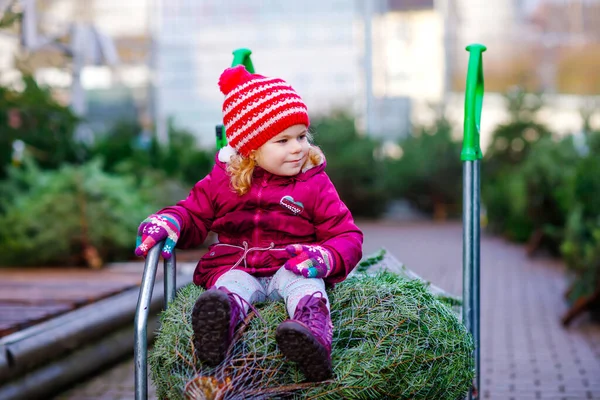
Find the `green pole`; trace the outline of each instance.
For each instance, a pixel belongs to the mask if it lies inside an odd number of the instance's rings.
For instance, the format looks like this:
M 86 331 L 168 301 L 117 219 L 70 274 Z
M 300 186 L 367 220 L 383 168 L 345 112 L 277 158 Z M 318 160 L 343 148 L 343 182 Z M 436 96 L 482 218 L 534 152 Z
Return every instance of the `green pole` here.
M 234 58 L 231 66 L 244 65 L 247 71 L 251 73 L 255 73 L 254 67 L 250 57 L 252 53 L 251 49 L 244 48 L 240 48 L 233 51 Z
M 226 146 L 227 146 L 227 139 L 225 135 L 225 128 L 223 124 L 219 124 L 215 126 L 216 132 L 216 145 L 217 151 Z
M 470 161 L 479 160 L 483 157 L 480 147 L 480 127 L 481 113 L 484 90 L 484 83 L 482 59 L 482 54 L 487 48 L 480 44 L 471 44 L 465 48 L 470 54 L 466 82 L 464 117 L 464 135 L 463 148 L 461 154 L 461 161 Z
M 473 337 L 475 346 L 474 355 L 475 378 L 468 396 L 470 400 L 479 398 L 480 388 L 480 161 L 482 157 L 480 146 L 480 123 L 484 89 L 482 54 L 486 49 L 485 45 L 471 44 L 465 48 L 470 54 L 467 75 L 465 95 L 464 138 L 461 159 L 463 163 L 463 311 L 462 316 L 463 322 Z
M 239 48 L 232 52 L 233 56 L 232 67 L 239 65 L 244 65 L 247 71 L 251 73 L 255 73 L 254 67 L 250 57 L 252 53 L 251 49 L 243 48 Z M 216 125 L 216 145 L 217 151 L 226 146 L 227 146 L 227 140 L 225 132 L 225 128 L 222 124 Z

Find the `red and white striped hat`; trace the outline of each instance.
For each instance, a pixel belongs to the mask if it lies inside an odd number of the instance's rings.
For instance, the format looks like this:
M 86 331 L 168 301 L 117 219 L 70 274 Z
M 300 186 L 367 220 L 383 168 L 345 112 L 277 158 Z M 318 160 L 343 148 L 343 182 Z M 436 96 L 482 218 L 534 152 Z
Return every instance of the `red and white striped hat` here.
M 220 90 L 225 96 L 223 107 L 223 120 L 225 127 L 228 144 L 244 156 L 248 156 L 252 150 L 256 150 L 269 140 L 291 126 L 298 124 L 309 125 L 309 119 L 306 105 L 292 87 L 283 80 L 278 78 L 270 78 L 248 72 L 242 64 L 225 70 L 221 75 L 219 81 Z

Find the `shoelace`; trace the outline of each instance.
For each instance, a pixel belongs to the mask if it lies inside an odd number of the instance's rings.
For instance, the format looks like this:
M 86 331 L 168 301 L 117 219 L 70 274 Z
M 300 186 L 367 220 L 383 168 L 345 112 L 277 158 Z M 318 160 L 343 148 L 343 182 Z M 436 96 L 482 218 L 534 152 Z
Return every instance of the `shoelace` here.
M 324 302 L 319 300 L 324 299 L 323 293 L 317 291 L 311 294 L 309 298 L 301 305 L 300 314 L 303 317 L 301 321 L 302 322 L 309 326 L 309 328 L 319 330 L 319 331 L 328 329 L 327 324 L 327 318 L 322 317 L 324 309 L 328 311 Z
M 227 294 L 231 302 L 235 302 L 235 303 L 239 309 L 238 313 L 239 312 L 242 322 L 247 318 L 248 312 L 244 309 L 243 304 L 248 305 L 249 309 L 253 311 L 260 320 L 264 323 L 267 323 L 262 317 L 256 308 L 249 302 L 237 293 L 227 290 Z

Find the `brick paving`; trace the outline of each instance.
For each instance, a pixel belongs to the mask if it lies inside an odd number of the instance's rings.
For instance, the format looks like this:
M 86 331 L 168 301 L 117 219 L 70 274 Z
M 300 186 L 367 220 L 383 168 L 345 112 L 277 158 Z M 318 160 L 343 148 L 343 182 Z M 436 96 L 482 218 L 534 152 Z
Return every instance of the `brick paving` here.
M 544 258 L 527 258 L 523 247 L 508 243 L 500 238 L 483 235 L 482 239 L 481 256 L 482 260 L 481 279 L 482 340 L 481 347 L 481 398 L 499 400 L 569 400 L 600 399 L 600 325 L 594 325 L 584 316 L 575 321 L 569 329 L 561 327 L 560 318 L 567 308 L 562 297 L 566 287 L 564 270 L 560 261 Z M 409 224 L 364 222 L 360 224 L 365 233 L 365 254 L 374 252 L 383 246 L 411 269 L 426 279 L 452 293 L 461 295 L 462 279 L 462 227 L 459 223 L 437 224 L 427 223 Z M 59 400 L 116 400 L 133 398 L 133 362 L 126 359 L 122 364 L 58 396 Z M 154 391 L 150 388 L 151 398 L 155 398 Z

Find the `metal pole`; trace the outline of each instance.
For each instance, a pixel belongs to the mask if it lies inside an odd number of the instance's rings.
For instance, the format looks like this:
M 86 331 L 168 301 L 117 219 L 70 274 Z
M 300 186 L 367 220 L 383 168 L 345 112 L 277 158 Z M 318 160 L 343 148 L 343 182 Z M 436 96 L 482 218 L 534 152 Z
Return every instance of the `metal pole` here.
M 472 291 L 473 303 L 472 315 L 473 319 L 472 326 L 472 330 L 474 342 L 476 344 L 474 357 L 476 374 L 475 377 L 476 398 L 480 398 L 481 387 L 480 384 L 481 379 L 480 370 L 481 372 L 480 355 L 481 344 L 480 335 L 480 290 L 481 286 L 480 281 L 480 159 L 473 161 L 473 203 L 472 207 L 473 239 L 474 244 L 473 251 L 473 260 L 472 281 L 473 287 Z
M 164 309 L 166 310 L 169 304 L 174 300 L 176 292 L 176 254 L 174 250 L 170 259 L 164 260 Z
M 73 61 L 72 72 L 71 99 L 71 107 L 73 111 L 79 118 L 86 114 L 87 109 L 86 105 L 85 92 L 82 85 L 81 76 L 85 62 L 86 40 L 87 36 L 86 27 L 81 24 L 77 23 L 72 26 L 71 48 Z
M 463 163 L 463 309 L 462 316 L 463 322 L 469 332 L 472 332 L 473 320 L 473 298 L 472 294 L 473 284 L 473 264 L 474 260 L 473 249 L 474 245 L 473 222 L 473 174 L 473 165 L 474 161 L 467 161 Z
M 482 60 L 482 54 L 486 49 L 484 45 L 473 44 L 466 47 L 470 54 L 465 94 L 464 140 L 461 155 L 463 163 L 463 322 L 472 335 L 475 346 L 473 356 L 475 375 L 473 384 L 469 391 L 468 400 L 479 399 L 480 387 L 480 161 L 482 157 L 480 146 L 480 122 L 484 88 Z
M 455 29 L 455 23 L 454 0 L 434 0 L 434 8 L 442 15 L 444 27 L 443 32 L 444 64 L 442 92 L 441 95 L 443 105 L 447 103 L 449 94 L 452 90 L 453 66 L 453 56 L 455 49 L 454 33 Z
M 475 378 L 473 386 L 469 392 L 469 399 L 479 399 L 480 383 L 480 197 L 479 193 L 480 187 L 479 176 L 480 160 L 464 161 L 463 170 L 463 316 L 463 322 L 472 335 L 475 346 L 474 353 Z
M 22 400 L 59 398 L 64 396 L 53 397 L 69 387 L 81 382 L 93 375 L 100 373 L 126 357 L 130 356 L 131 348 L 133 344 L 133 328 L 129 320 L 126 327 L 122 326 L 105 333 L 98 339 L 90 340 L 80 346 L 73 346 L 69 354 L 57 358 L 53 358 L 36 368 L 29 368 L 27 373 L 14 379 L 0 380 L 0 399 L 7 400 Z M 158 316 L 154 315 L 149 319 L 150 333 L 158 327 Z
M 131 318 L 135 316 L 136 308 L 136 300 L 139 295 L 139 290 L 132 289 L 81 308 L 74 310 L 7 336 L 0 338 L 0 382 L 6 382 L 25 372 L 46 364 L 53 360 L 63 357 L 73 349 L 79 349 L 125 326 L 132 332 Z M 150 315 L 154 314 L 161 309 L 164 299 L 155 295 L 150 304 Z M 129 353 L 134 340 L 130 336 L 130 342 Z M 10 365 L 6 358 L 6 354 L 10 354 Z
M 365 84 L 365 129 L 367 134 L 371 134 L 373 129 L 373 92 L 372 43 L 373 40 L 372 35 L 373 0 L 364 0 L 364 8 L 363 12 L 364 26 L 364 62 Z
M 164 114 L 162 98 L 163 92 L 161 70 L 162 72 L 159 50 L 161 46 L 161 34 L 162 14 L 163 4 L 162 0 L 150 0 L 148 4 L 149 5 L 148 20 L 148 26 L 150 42 L 149 60 L 150 76 L 150 82 L 149 89 L 151 93 L 149 97 L 150 101 L 149 107 L 152 115 L 157 140 L 162 144 L 168 144 L 169 140 L 167 122 Z
M 37 11 L 35 7 L 35 0 L 25 0 L 22 2 L 23 14 L 21 25 L 21 45 L 28 50 L 32 50 L 36 49 L 38 44 L 37 31 Z
M 135 329 L 134 344 L 135 376 L 135 400 L 146 400 L 148 384 L 147 379 L 147 325 L 153 288 L 159 261 L 160 252 L 164 244 L 164 241 L 159 242 L 150 250 L 146 259 L 137 306 L 134 324 Z M 165 299 L 169 296 L 165 292 Z

